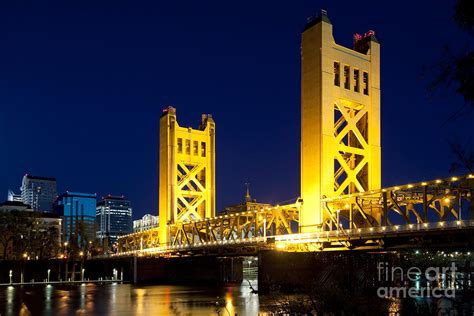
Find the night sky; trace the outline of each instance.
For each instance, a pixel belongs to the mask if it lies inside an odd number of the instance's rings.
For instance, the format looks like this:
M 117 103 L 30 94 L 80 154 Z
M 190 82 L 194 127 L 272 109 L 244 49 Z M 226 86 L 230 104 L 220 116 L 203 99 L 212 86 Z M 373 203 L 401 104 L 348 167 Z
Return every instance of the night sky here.
M 454 1 L 330 1 L 331 5 L 313 1 L 128 1 L 70 1 L 29 3 L 21 1 L 1 2 L 0 14 L 0 200 L 6 199 L 9 187 L 18 193 L 24 173 L 58 178 L 58 190 L 124 195 L 132 201 L 135 219 L 147 212 L 157 213 L 158 167 L 158 121 L 163 108 L 169 105 L 176 107 L 179 125 L 198 127 L 201 113 L 212 113 L 216 122 L 217 156 L 217 210 L 229 204 L 241 202 L 244 198 L 245 182 L 250 182 L 252 195 L 259 201 L 277 203 L 295 199 L 299 194 L 300 92 L 300 34 L 307 18 L 325 7 L 333 24 L 335 41 L 351 47 L 353 33 L 374 29 L 381 44 L 382 133 L 383 185 L 387 186 L 448 176 L 452 157 L 446 141 L 459 137 L 466 144 L 473 133 L 474 115 L 443 125 L 447 117 L 462 105 L 462 98 L 449 92 L 431 98 L 421 77 L 422 67 L 431 64 L 440 58 L 443 46 L 462 47 L 467 38 L 451 20 Z

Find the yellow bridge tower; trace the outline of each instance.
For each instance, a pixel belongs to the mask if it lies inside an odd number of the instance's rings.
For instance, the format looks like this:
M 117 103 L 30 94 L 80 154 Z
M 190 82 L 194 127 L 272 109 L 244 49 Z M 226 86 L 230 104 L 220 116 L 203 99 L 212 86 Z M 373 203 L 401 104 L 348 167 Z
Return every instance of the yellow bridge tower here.
M 305 232 L 318 231 L 329 219 L 319 199 L 379 189 L 381 185 L 380 109 L 380 46 L 372 30 L 363 35 L 355 34 L 353 50 L 339 45 L 334 41 L 331 23 L 324 10 L 318 18 L 309 21 L 302 35 L 301 61 L 301 192 L 303 202 L 300 218 L 300 231 Z M 373 218 L 380 222 L 380 214 L 372 214 Z
M 215 124 L 211 115 L 202 115 L 202 120 L 199 129 L 180 127 L 176 119 L 176 108 L 168 107 L 164 111 L 160 120 L 159 151 L 159 244 L 164 245 L 170 242 L 169 226 L 173 224 L 178 223 L 198 220 L 215 216 Z

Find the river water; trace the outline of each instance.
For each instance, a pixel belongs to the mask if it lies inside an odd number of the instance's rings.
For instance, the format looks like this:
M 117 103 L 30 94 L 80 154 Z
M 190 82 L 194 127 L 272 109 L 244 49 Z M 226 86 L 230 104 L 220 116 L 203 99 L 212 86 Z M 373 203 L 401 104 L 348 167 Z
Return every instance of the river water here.
M 0 287 L 0 315 L 124 315 L 233 315 L 259 315 L 259 296 L 251 293 L 247 280 L 240 285 L 217 286 L 180 286 L 172 285 L 136 286 L 128 284 L 105 284 L 59 285 L 11 286 Z M 256 281 L 251 282 L 256 288 Z
M 248 281 L 244 280 L 243 284 L 220 286 L 196 286 L 162 285 L 138 286 L 117 283 L 105 284 L 86 283 L 73 285 L 57 285 L 0 286 L 0 316 L 9 315 L 139 315 L 219 315 L 223 316 L 248 315 L 267 315 L 266 311 L 275 311 L 275 305 L 283 302 L 269 296 L 261 296 L 251 293 Z M 429 309 L 433 315 L 442 310 L 448 312 L 440 315 L 450 315 L 474 314 L 474 298 L 465 307 L 459 306 L 456 310 L 463 312 L 455 314 L 450 302 L 423 300 L 418 301 L 430 304 Z M 380 315 L 400 315 L 400 300 L 394 299 L 384 310 Z M 252 287 L 258 288 L 257 281 L 251 280 Z M 412 315 L 416 313 L 413 310 L 402 314 Z M 296 301 L 293 297 L 292 302 L 301 301 L 301 296 Z

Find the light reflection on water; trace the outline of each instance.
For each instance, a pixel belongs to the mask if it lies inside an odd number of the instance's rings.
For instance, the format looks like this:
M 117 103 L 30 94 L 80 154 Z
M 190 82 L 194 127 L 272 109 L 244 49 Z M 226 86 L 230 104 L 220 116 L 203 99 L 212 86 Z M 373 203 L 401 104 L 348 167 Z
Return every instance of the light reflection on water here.
M 195 286 L 158 285 L 150 286 L 135 286 L 128 284 L 111 284 L 105 285 L 87 284 L 70 286 L 60 285 L 13 287 L 0 287 L 0 315 L 38 314 L 47 315 L 172 315 L 178 314 L 187 315 L 257 315 L 259 311 L 259 299 L 257 295 L 251 294 L 247 281 L 239 285 L 235 285 L 215 287 Z M 256 280 L 253 284 L 256 288 Z

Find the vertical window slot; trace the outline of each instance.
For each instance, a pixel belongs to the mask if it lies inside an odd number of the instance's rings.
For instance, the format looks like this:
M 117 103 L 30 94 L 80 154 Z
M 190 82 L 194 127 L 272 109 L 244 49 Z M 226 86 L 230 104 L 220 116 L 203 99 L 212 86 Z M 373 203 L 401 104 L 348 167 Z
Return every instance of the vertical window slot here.
M 344 88 L 346 89 L 350 89 L 350 67 L 346 65 L 344 67 Z
M 340 86 L 340 63 L 338 62 L 334 62 L 334 85 L 336 86 Z

